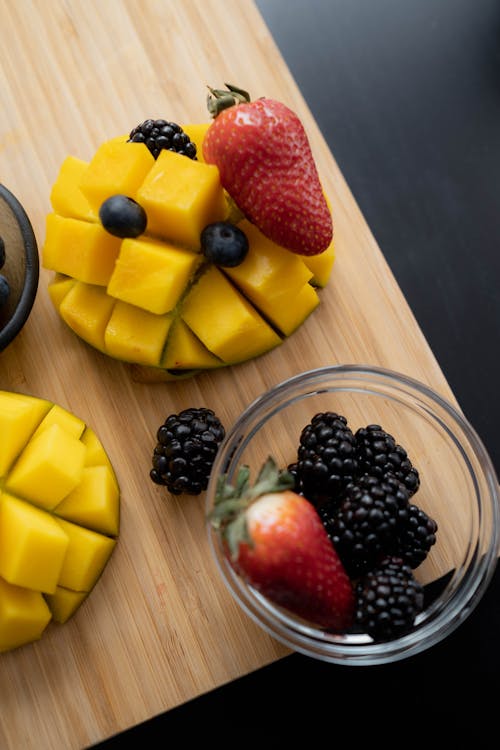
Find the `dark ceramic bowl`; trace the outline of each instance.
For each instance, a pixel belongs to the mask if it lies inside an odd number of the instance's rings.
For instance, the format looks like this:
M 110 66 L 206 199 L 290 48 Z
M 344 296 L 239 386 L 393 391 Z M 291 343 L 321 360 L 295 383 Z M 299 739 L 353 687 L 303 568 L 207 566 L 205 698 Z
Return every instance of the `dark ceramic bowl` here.
M 39 277 L 39 259 L 37 245 L 31 223 L 21 204 L 10 191 L 0 184 L 0 233 L 5 249 L 5 262 L 0 271 L 9 284 L 10 292 L 6 302 L 0 305 L 0 351 L 5 349 L 22 329 L 30 314 L 37 292 Z

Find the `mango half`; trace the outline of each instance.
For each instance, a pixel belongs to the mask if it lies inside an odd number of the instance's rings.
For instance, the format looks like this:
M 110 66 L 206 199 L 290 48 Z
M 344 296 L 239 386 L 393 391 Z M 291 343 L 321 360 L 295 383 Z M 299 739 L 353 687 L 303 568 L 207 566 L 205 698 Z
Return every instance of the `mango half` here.
M 233 365 L 258 356 L 278 346 L 298 328 L 320 303 L 318 291 L 327 284 L 335 257 L 333 244 L 319 256 L 299 256 L 269 240 L 244 218 L 234 218 L 230 200 L 221 185 L 217 167 L 203 162 L 201 145 L 209 123 L 182 126 L 197 147 L 197 161 L 164 149 L 155 160 L 144 143 L 129 143 L 124 135 L 102 143 L 89 163 L 70 155 L 64 160 L 51 192 L 52 212 L 46 217 L 46 235 L 42 253 L 42 265 L 55 273 L 48 285 L 50 297 L 61 318 L 79 337 L 99 351 L 153 373 L 159 380 L 191 375 L 199 371 Z M 248 237 L 249 251 L 244 261 L 234 269 L 215 266 L 200 251 L 200 234 L 207 223 L 235 220 Z M 107 232 L 99 221 L 99 208 L 106 199 L 117 194 L 129 196 L 143 207 L 148 218 L 145 232 L 138 237 L 121 239 Z
M 46 400 L 23 394 L 0 391 L 0 563 L 0 652 L 8 651 L 39 639 L 51 621 L 64 623 L 74 614 L 96 584 L 118 541 L 120 515 L 120 489 L 111 463 L 96 433 L 79 418 L 67 410 Z

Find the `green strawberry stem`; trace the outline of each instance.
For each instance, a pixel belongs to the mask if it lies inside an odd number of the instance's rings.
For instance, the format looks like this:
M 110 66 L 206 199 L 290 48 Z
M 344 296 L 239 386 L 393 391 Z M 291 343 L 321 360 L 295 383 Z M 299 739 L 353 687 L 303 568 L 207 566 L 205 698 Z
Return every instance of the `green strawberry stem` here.
M 213 119 L 225 109 L 241 103 L 249 103 L 251 100 L 250 95 L 245 90 L 228 83 L 224 83 L 228 90 L 218 89 L 214 89 L 209 86 L 208 87 L 210 93 L 207 96 L 207 108 Z
M 294 485 L 294 477 L 286 470 L 280 470 L 272 457 L 268 458 L 261 468 L 254 484 L 250 485 L 250 469 L 246 464 L 239 468 L 234 486 L 227 482 L 227 475 L 221 476 L 217 484 L 214 507 L 209 517 L 213 527 L 221 532 L 223 539 L 227 544 L 231 557 L 234 561 L 238 555 L 239 544 L 244 541 L 252 547 L 252 540 L 248 532 L 245 511 L 252 502 L 263 495 L 293 489 Z

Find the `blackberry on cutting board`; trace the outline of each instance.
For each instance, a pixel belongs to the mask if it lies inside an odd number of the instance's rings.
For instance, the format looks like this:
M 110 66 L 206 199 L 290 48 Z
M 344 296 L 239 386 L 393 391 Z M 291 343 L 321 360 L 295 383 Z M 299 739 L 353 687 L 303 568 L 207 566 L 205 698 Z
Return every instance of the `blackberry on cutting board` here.
M 416 568 L 425 560 L 431 548 L 436 543 L 436 535 L 438 527 L 436 522 L 433 518 L 429 517 L 425 511 L 414 504 L 410 504 L 408 510 L 408 516 L 405 522 L 400 529 L 398 539 L 398 553 L 411 568 Z
M 371 636 L 374 641 L 386 641 L 404 634 L 411 630 L 417 615 L 422 611 L 424 603 L 424 591 L 422 585 L 416 580 L 410 567 L 397 557 L 387 557 L 375 569 L 369 572 L 357 583 L 355 591 L 356 597 L 356 627 Z
M 397 443 L 393 436 L 377 424 L 371 424 L 366 427 L 360 428 L 355 432 L 356 454 L 360 472 L 380 477 L 390 472 L 404 483 L 410 495 L 414 495 L 420 485 L 419 473 L 412 463 L 405 449 Z
M 209 478 L 219 446 L 225 435 L 225 430 L 219 419 L 211 409 L 203 408 L 187 408 L 178 414 L 171 414 L 157 430 L 157 444 L 154 450 L 150 477 L 156 484 L 165 485 L 172 494 L 186 494 L 197 495 L 207 488 Z
M 292 463 L 288 468 L 295 480 L 295 489 L 318 508 L 339 498 L 347 484 L 353 480 L 358 471 L 355 453 L 355 439 L 345 417 L 334 412 L 324 412 L 316 414 L 301 432 L 296 462 Z
M 161 119 L 148 119 L 135 127 L 130 133 L 128 142 L 132 142 L 145 143 L 148 148 L 156 160 L 162 149 L 171 150 L 186 156 L 192 159 L 196 159 L 197 151 L 196 146 L 185 132 L 178 124 Z
M 329 537 L 350 577 L 355 578 L 364 574 L 374 567 L 386 556 L 395 553 L 398 547 L 398 539 L 399 529 L 406 524 L 409 512 L 409 494 L 405 487 L 396 477 L 389 475 L 381 478 L 364 475 L 348 485 L 343 498 L 338 506 L 334 503 L 328 504 L 319 509 L 319 514 Z

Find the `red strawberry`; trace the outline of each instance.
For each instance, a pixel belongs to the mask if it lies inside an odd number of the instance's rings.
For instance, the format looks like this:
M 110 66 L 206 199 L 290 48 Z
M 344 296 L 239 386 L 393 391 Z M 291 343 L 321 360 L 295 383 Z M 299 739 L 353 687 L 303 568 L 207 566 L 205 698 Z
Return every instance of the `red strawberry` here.
M 273 241 L 296 253 L 308 256 L 321 253 L 331 244 L 333 233 L 332 217 L 325 198 L 307 136 L 303 126 L 297 115 L 282 103 L 268 98 L 262 98 L 252 102 L 247 93 L 227 83 L 229 91 L 211 89 L 207 104 L 215 119 L 205 136 L 202 146 L 203 156 L 206 162 L 217 165 L 222 184 L 242 213 Z
M 252 488 L 249 483 L 249 467 L 241 467 L 235 488 L 226 483 L 224 476 L 219 484 L 215 507 L 211 517 L 212 524 L 220 530 L 231 564 L 241 577 L 270 600 L 309 621 L 335 632 L 344 632 L 352 625 L 354 609 L 353 587 L 328 537 L 317 512 L 310 502 L 290 489 L 294 480 L 288 472 L 279 472 L 274 461 L 270 457 L 262 468 Z

